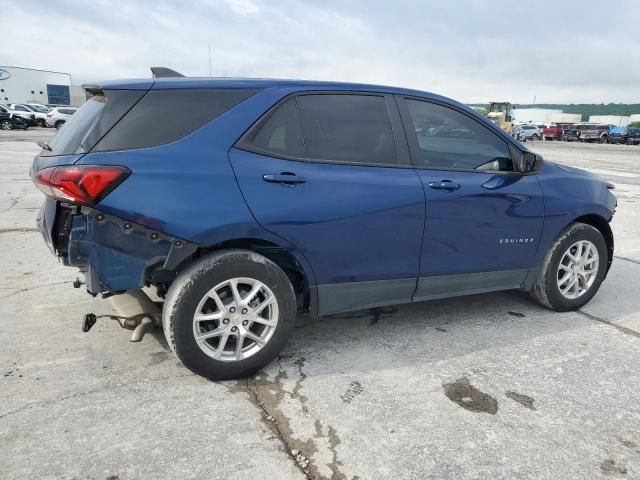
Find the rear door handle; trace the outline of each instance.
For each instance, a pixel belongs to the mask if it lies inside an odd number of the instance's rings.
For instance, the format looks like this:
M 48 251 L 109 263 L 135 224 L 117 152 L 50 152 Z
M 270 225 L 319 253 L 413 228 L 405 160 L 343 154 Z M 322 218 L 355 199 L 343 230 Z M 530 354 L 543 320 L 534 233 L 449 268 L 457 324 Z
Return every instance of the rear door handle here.
M 450 191 L 456 190 L 460 188 L 460 184 L 453 182 L 449 180 L 441 180 L 443 181 L 435 182 L 431 182 L 427 185 L 431 188 L 434 189 Z
M 283 173 L 279 174 L 263 174 L 263 180 L 267 182 L 274 183 L 278 183 L 292 185 L 296 184 L 305 183 L 306 181 L 305 177 L 299 176 L 292 173 Z

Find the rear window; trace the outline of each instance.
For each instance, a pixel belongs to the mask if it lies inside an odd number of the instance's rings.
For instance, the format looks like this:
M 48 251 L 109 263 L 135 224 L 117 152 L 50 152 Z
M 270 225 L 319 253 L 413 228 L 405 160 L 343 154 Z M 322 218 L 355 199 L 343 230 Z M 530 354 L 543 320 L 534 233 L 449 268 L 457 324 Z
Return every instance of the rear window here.
M 43 150 L 41 155 L 50 156 L 63 155 L 88 152 L 100 139 L 124 114 L 133 105 L 144 95 L 143 91 L 118 90 L 101 92 L 93 96 L 78 110 L 59 108 L 60 113 L 72 115 L 65 123 L 50 143 L 51 151 Z
M 143 148 L 165 144 L 176 141 L 221 115 L 256 93 L 258 90 L 188 90 L 153 90 L 148 92 L 94 147 L 93 151 L 108 151 Z
M 306 155 L 298 113 L 295 99 L 291 99 L 276 110 L 255 132 L 252 131 L 248 140 L 256 153 L 263 153 L 278 156 L 304 158 Z

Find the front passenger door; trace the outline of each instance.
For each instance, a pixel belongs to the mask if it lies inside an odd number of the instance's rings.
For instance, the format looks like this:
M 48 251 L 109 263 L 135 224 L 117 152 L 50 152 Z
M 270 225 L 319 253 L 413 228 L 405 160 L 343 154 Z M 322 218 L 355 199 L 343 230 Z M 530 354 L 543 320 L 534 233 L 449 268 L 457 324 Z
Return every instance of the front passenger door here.
M 544 211 L 542 191 L 535 174 L 523 175 L 513 171 L 512 151 L 505 139 L 468 113 L 446 104 L 413 98 L 398 97 L 398 101 L 410 146 L 412 161 L 424 187 L 426 202 L 426 219 L 416 300 L 441 297 L 458 294 L 516 288 L 522 285 L 528 271 L 532 267 L 542 226 Z

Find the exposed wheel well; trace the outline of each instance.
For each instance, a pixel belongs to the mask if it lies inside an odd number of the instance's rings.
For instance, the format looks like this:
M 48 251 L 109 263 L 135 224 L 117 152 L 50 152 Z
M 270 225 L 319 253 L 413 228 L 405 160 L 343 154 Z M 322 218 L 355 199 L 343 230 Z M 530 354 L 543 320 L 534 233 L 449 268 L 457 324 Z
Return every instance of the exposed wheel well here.
M 226 241 L 216 245 L 208 247 L 200 248 L 192 258 L 195 259 L 214 251 L 223 249 L 236 248 L 253 251 L 269 259 L 278 265 L 287 275 L 292 284 L 295 292 L 299 309 L 307 310 L 310 306 L 309 285 L 303 268 L 292 254 L 283 248 L 273 243 L 264 240 L 248 238 Z
M 600 231 L 603 236 L 607 246 L 608 256 L 607 271 L 608 271 L 613 261 L 614 245 L 614 239 L 612 231 L 608 221 L 599 215 L 592 214 L 588 215 L 585 215 L 574 220 L 576 222 L 587 224 L 592 226 Z

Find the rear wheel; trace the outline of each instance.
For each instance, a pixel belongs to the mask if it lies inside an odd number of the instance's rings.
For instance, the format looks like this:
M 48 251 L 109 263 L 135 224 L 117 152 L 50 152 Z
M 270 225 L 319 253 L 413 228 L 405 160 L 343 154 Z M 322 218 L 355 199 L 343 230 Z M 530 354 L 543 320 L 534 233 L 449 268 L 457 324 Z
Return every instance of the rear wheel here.
M 14 123 L 10 120 L 8 119 L 4 119 L 0 121 L 0 130 L 10 130 L 14 129 Z
M 539 141 L 540 140 L 540 136 L 536 134 L 534 134 L 532 138 L 537 141 Z
M 609 143 L 609 139 L 607 135 L 605 135 L 600 138 L 600 143 L 605 144 Z
M 606 243 L 600 231 L 590 225 L 575 222 L 565 229 L 555 241 L 547 253 L 535 283 L 530 293 L 534 299 L 544 306 L 553 310 L 560 311 L 576 310 L 586 304 L 597 292 L 605 276 L 608 263 L 608 256 Z
M 163 311 L 163 324 L 165 335 L 170 346 L 184 365 L 195 373 L 213 380 L 224 380 L 250 376 L 273 360 L 285 345 L 293 329 L 296 315 L 296 302 L 294 290 L 285 272 L 269 259 L 246 250 L 225 250 L 206 256 L 183 271 L 172 284 L 167 294 Z
M 55 124 L 54 123 L 56 129 L 62 128 L 60 127 L 66 122 L 64 121 L 56 121 Z
M 39 127 L 46 127 L 45 120 L 41 118 L 38 118 L 36 121 L 36 125 Z

